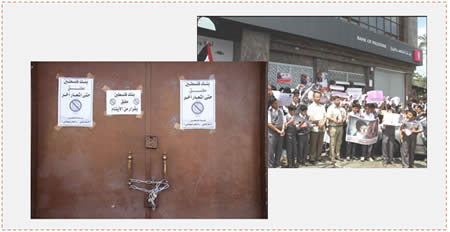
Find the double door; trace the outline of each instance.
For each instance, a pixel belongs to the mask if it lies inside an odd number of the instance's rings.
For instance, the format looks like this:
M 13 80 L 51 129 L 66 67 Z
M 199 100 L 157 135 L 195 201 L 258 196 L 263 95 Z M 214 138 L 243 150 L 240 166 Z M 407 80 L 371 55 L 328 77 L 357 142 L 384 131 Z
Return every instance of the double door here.
M 201 63 L 185 62 L 171 63 L 153 62 L 102 63 L 96 62 L 32 62 L 32 193 L 32 218 L 267 218 L 266 162 L 264 156 L 266 63 L 246 63 Z M 181 130 L 179 126 L 180 118 L 180 79 L 208 79 L 213 73 L 216 84 L 216 130 Z M 93 118 L 94 124 L 93 128 L 70 127 L 57 127 L 58 111 L 58 76 L 71 77 L 85 77 L 89 74 L 94 79 L 93 98 Z M 142 90 L 141 115 L 125 115 L 111 116 L 106 114 L 106 89 L 119 90 Z M 165 176 L 171 186 L 157 195 L 155 211 L 147 201 L 148 194 L 129 188 L 129 177 L 146 180 L 160 180 Z M 153 185 L 139 185 L 151 189 Z M 163 160 L 163 153 L 167 159 Z

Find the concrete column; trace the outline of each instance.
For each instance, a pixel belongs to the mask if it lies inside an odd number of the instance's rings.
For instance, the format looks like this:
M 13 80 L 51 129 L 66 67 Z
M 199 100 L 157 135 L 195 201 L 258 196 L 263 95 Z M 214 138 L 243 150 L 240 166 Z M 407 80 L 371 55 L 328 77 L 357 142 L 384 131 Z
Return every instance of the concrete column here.
M 365 67 L 364 70 L 365 68 L 366 84 L 365 90 L 366 92 L 369 91 L 374 90 L 375 83 L 374 76 L 375 67 Z M 370 86 L 370 82 L 372 82 L 372 86 Z
M 409 43 L 407 44 L 416 48 L 418 47 L 418 43 L 417 41 L 418 37 L 417 33 L 417 17 L 404 17 L 403 24 L 403 36 L 404 42 Z
M 406 100 L 406 96 L 408 96 L 408 99 L 414 95 L 412 88 L 412 77 L 413 79 L 412 74 L 414 73 L 405 73 L 405 103 L 407 102 Z
M 269 61 L 270 41 L 270 34 L 265 32 L 255 31 L 244 28 L 242 32 L 242 37 L 240 49 L 240 61 Z

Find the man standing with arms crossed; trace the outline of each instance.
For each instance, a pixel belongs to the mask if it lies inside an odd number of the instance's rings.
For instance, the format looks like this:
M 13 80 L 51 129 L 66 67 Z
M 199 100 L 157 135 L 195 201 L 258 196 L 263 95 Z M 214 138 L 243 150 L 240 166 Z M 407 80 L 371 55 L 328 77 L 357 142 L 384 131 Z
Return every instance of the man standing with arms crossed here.
M 310 139 L 310 159 L 313 166 L 318 161 L 320 161 L 320 157 L 321 155 L 324 136 L 326 119 L 326 115 L 325 106 L 320 103 L 321 96 L 322 96 L 321 92 L 315 91 L 313 97 L 314 102 L 308 106 L 307 114 L 312 122 L 313 121 L 314 125 L 311 130 Z

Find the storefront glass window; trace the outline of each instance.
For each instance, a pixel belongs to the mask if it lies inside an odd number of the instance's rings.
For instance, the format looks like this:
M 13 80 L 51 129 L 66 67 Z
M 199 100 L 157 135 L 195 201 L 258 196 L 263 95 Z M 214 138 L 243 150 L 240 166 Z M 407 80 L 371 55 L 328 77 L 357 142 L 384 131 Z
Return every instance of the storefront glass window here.
M 390 33 L 391 33 L 391 26 L 390 28 L 391 24 L 389 20 L 385 20 L 384 24 L 385 22 L 385 32 Z
M 383 18 L 384 17 L 377 17 L 377 27 L 378 29 L 383 30 L 384 29 Z
M 376 17 L 369 17 L 369 25 L 375 27 L 376 27 Z
M 396 36 L 398 36 L 397 24 L 396 23 L 392 23 L 392 34 Z
M 355 25 L 359 25 L 361 27 L 380 34 L 383 34 L 391 38 L 399 39 L 400 22 L 399 17 L 392 16 L 376 17 L 366 17 L 360 16 L 362 17 L 338 17 L 343 21 L 351 23 Z
M 360 22 L 363 23 L 368 24 L 368 17 L 360 17 Z

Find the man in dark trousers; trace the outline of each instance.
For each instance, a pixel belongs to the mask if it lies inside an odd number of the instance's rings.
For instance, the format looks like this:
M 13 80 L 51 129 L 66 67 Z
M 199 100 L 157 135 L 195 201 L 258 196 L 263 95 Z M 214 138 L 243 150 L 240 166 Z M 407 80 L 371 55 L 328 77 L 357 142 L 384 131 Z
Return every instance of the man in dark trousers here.
M 383 121 L 382 128 L 382 149 L 383 165 L 385 168 L 388 164 L 392 164 L 393 160 L 394 149 L 395 135 L 395 125 L 385 125 Z M 392 108 L 389 106 L 387 106 L 387 113 L 392 113 Z
M 306 165 L 306 157 L 309 149 L 309 143 L 310 127 L 312 127 L 312 125 L 307 114 L 307 106 L 302 104 L 299 108 L 300 113 L 299 116 L 300 119 L 298 124 L 297 125 L 297 145 L 298 143 L 297 152 L 297 166 L 304 165 Z
M 286 116 L 286 134 L 285 138 L 287 154 L 288 168 L 294 168 L 295 166 L 295 157 L 297 153 L 297 134 L 296 121 L 298 122 L 299 118 L 296 114 L 297 108 L 296 106 L 291 104 L 288 108 L 288 113 Z
M 311 129 L 310 138 L 310 156 L 311 160 L 310 160 L 312 164 L 316 164 L 317 161 L 321 161 L 322 145 L 323 145 L 325 129 L 326 119 L 327 121 L 325 106 L 319 102 L 323 93 L 315 91 L 313 97 L 314 102 L 308 106 L 307 114 L 312 122 L 313 121 L 314 125 Z
M 283 112 L 278 106 L 278 103 L 275 97 L 272 96 L 269 100 L 269 104 L 270 106 L 268 110 L 268 124 L 269 156 L 269 167 L 275 168 L 280 166 L 280 161 L 285 132 L 284 133 L 285 124 L 285 120 Z
M 407 121 L 402 124 L 400 128 L 401 134 L 401 142 L 402 140 L 401 149 L 401 153 L 403 168 L 414 168 L 414 159 L 416 144 L 417 134 L 422 133 L 423 129 L 421 123 L 416 120 L 416 113 L 413 109 L 408 110 L 406 115 Z

